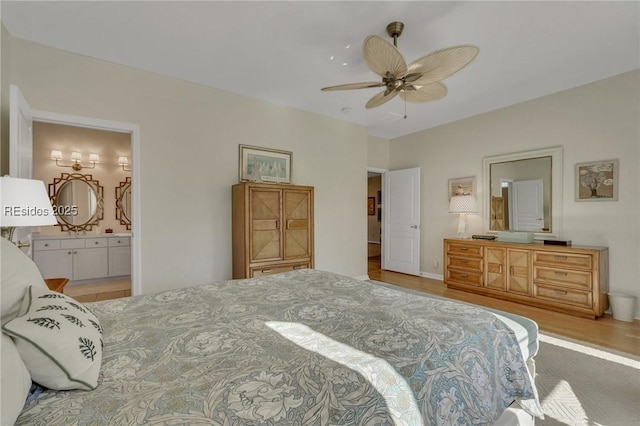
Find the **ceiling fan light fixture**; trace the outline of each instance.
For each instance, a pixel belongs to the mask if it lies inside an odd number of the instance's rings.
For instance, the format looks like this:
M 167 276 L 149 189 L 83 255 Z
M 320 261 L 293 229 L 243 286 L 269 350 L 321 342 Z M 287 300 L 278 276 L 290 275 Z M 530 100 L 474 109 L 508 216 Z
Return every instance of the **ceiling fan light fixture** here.
M 388 35 L 393 38 L 393 44 L 375 35 L 368 36 L 363 43 L 363 56 L 367 64 L 372 71 L 381 77 L 382 82 L 372 82 L 354 83 L 325 87 L 320 90 L 326 91 L 360 89 L 378 87 L 384 87 L 383 91 L 373 96 L 365 105 L 367 109 L 374 108 L 387 102 L 399 94 L 403 100 L 411 102 L 426 102 L 440 99 L 447 95 L 447 88 L 440 81 L 452 75 L 465 67 L 477 57 L 479 50 L 476 46 L 468 45 L 455 46 L 435 51 L 407 64 L 403 56 L 397 48 L 397 38 L 403 33 L 404 23 L 395 21 L 387 25 L 386 30 Z

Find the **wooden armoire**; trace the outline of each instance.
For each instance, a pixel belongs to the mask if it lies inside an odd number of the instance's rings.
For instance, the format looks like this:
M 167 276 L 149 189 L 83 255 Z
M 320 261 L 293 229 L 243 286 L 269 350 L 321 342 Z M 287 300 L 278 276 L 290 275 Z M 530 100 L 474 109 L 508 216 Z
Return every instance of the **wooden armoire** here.
M 314 187 L 250 182 L 242 182 L 232 186 L 232 214 L 233 278 L 249 278 L 289 271 L 297 269 L 314 267 Z

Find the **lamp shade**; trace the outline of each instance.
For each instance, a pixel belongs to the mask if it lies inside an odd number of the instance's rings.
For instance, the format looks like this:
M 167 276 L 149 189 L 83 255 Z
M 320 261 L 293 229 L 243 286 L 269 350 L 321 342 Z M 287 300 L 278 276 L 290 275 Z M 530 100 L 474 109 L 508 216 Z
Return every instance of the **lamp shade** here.
M 461 195 L 457 196 L 452 196 L 450 202 L 449 213 L 478 213 L 477 204 L 475 197 L 471 195 Z
M 80 152 L 72 152 L 71 156 L 71 160 L 77 163 L 81 162 L 82 160 L 82 156 Z
M 58 224 L 47 192 L 43 182 L 39 180 L 16 178 L 5 176 L 0 178 L 0 204 L 1 208 L 0 215 L 0 226 L 5 227 L 39 226 L 52 225 Z
M 53 160 L 61 160 L 62 158 L 62 152 L 59 150 L 51 150 L 50 157 Z
M 100 161 L 99 155 L 94 153 L 91 153 L 89 156 L 89 161 L 95 163 L 99 163 Z
M 128 158 L 125 156 L 120 156 L 118 162 L 118 164 L 124 166 L 128 165 Z

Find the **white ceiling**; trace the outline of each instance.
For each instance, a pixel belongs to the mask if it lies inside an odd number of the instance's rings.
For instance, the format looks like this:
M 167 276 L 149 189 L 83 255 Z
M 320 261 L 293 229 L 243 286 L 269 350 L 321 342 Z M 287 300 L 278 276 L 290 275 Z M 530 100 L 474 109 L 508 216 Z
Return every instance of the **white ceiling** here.
M 608 77 L 640 67 L 640 2 L 396 2 L 312 2 L 302 1 L 268 2 L 147 2 L 21 2 L 1 1 L 1 19 L 12 36 L 43 44 L 268 101 L 364 125 L 372 136 L 393 138 Z M 444 81 L 450 91 L 444 99 L 423 104 L 407 103 L 407 119 L 402 119 L 405 105 L 398 97 L 376 109 L 366 110 L 363 105 L 378 89 L 337 92 L 320 92 L 323 86 L 380 79 L 363 62 L 360 45 L 368 34 L 386 37 L 385 26 L 395 20 L 404 22 L 405 29 L 397 44 L 408 62 L 435 50 L 459 44 L 473 44 L 480 48 L 480 54 L 471 65 Z

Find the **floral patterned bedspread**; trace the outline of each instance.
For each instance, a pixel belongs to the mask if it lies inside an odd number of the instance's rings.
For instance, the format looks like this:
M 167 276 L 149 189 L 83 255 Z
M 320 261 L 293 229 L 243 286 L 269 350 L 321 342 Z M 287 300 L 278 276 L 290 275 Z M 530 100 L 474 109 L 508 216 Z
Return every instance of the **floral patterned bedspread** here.
M 535 409 L 540 407 L 514 334 L 494 316 L 472 306 L 422 296 L 376 284 L 316 270 L 303 270 L 260 278 L 224 282 L 142 296 L 86 304 L 100 320 L 104 330 L 104 353 L 99 385 L 95 391 L 45 391 L 23 411 L 16 424 L 29 425 L 261 425 L 355 425 L 490 424 L 516 399 L 529 399 Z

